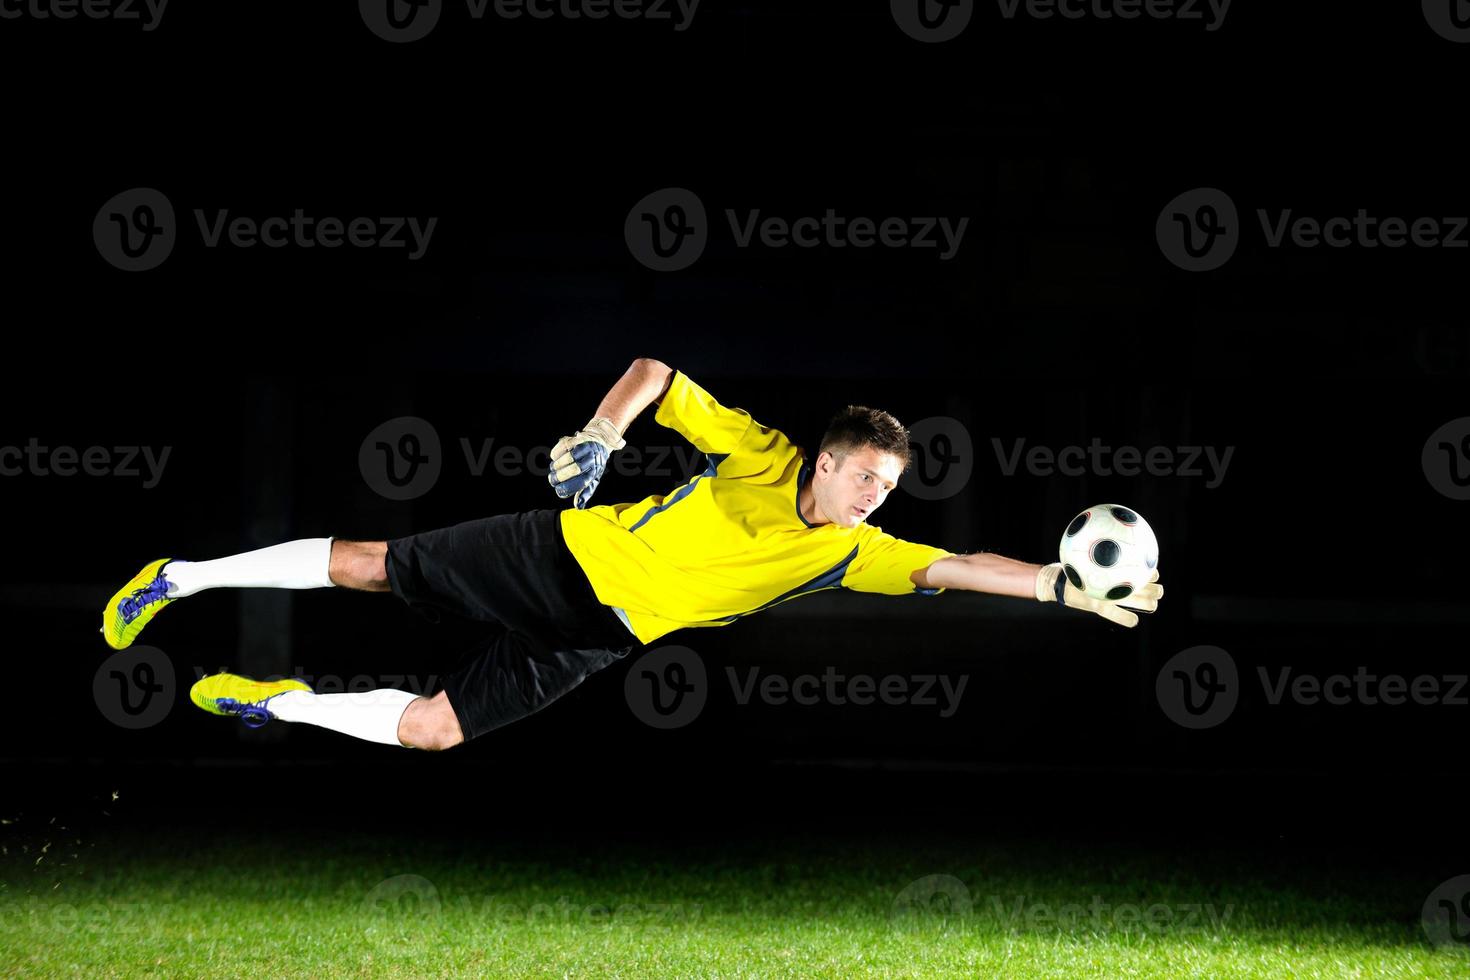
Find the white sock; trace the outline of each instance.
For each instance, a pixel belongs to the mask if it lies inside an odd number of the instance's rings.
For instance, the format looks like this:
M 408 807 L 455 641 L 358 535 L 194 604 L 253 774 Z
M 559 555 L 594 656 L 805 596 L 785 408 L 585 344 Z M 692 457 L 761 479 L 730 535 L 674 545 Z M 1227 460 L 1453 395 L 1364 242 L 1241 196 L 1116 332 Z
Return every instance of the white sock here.
M 296 540 L 245 553 L 214 560 L 194 562 L 178 560 L 167 563 L 162 570 L 170 584 L 169 596 L 174 599 L 215 587 L 261 587 L 295 589 L 330 587 L 329 568 L 332 537 Z
M 301 691 L 290 691 L 267 700 L 266 708 L 278 720 L 314 725 L 365 740 L 402 747 L 397 735 L 399 722 L 407 706 L 420 696 L 397 689 L 376 689 L 360 692 L 317 694 Z

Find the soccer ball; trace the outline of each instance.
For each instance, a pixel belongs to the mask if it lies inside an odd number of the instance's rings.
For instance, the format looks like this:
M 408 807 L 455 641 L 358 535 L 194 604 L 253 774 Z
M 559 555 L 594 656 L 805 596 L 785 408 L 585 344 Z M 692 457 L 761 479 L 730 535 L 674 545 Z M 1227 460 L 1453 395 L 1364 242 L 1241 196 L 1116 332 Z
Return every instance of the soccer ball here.
M 1154 533 L 1142 516 L 1130 508 L 1113 504 L 1101 504 L 1089 508 L 1076 516 L 1069 524 L 1060 543 L 1059 553 L 1064 572 L 1073 587 L 1093 598 L 1111 600 L 1123 599 L 1148 582 L 1157 565 L 1159 548 Z

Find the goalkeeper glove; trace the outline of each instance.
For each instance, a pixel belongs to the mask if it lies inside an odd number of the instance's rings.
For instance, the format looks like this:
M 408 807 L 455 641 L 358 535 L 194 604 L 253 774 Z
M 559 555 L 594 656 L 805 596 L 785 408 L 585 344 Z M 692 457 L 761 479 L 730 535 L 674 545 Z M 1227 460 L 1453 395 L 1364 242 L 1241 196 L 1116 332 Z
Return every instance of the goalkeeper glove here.
M 1075 588 L 1065 576 L 1061 562 L 1042 566 L 1036 580 L 1036 598 L 1043 602 L 1054 601 L 1068 607 L 1090 611 L 1122 626 L 1133 627 L 1138 623 L 1138 616 L 1127 609 L 1154 612 L 1163 593 L 1163 587 L 1156 583 L 1160 573 L 1155 569 L 1147 583 L 1122 600 L 1096 599 Z
M 574 495 L 574 505 L 582 510 L 602 478 L 611 451 L 623 448 L 626 444 L 610 419 L 599 417 L 589 421 L 583 429 L 558 441 L 551 451 L 551 468 L 548 474 L 548 481 L 560 497 L 566 498 Z

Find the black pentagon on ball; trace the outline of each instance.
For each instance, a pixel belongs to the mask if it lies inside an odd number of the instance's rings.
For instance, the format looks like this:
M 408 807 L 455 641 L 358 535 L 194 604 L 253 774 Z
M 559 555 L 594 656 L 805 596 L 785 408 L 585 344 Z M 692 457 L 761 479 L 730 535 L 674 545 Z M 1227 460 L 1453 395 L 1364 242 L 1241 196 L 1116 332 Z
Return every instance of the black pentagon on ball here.
M 1069 525 L 1065 533 L 1065 537 L 1071 537 L 1076 535 L 1087 523 L 1090 517 L 1090 511 L 1085 511 L 1077 516 Z
M 1070 564 L 1064 564 L 1064 571 L 1068 579 L 1075 589 L 1083 589 L 1084 585 L 1080 576 L 1074 567 Z
M 1126 508 L 1119 506 L 1114 506 L 1109 508 L 1112 516 L 1121 523 L 1130 526 L 1137 523 L 1138 517 L 1136 513 Z
M 1152 569 L 1156 567 L 1158 558 L 1157 554 L 1146 555 L 1145 562 L 1147 568 Z
M 1095 564 L 1101 567 L 1110 567 L 1117 563 L 1121 555 L 1122 548 L 1117 542 L 1110 539 L 1101 539 L 1093 543 L 1090 550 L 1090 557 Z
M 1107 600 L 1119 600 L 1127 597 L 1133 593 L 1133 586 L 1126 584 L 1121 584 L 1110 589 L 1106 594 Z

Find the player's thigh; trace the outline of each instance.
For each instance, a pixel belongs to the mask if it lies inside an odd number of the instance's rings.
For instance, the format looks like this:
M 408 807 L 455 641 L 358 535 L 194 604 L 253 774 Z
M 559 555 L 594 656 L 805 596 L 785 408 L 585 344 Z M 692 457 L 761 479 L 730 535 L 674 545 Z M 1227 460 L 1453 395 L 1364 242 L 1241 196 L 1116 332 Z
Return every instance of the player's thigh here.
M 564 597 L 567 564 L 574 561 L 557 539 L 555 511 L 533 511 L 477 519 L 388 541 L 385 567 L 391 590 L 433 620 L 441 610 L 462 618 L 502 624 L 513 629 L 530 629 L 567 618 L 571 611 Z
M 552 641 L 542 634 L 508 630 L 498 633 L 482 650 L 444 678 L 443 689 L 462 727 L 464 739 L 470 739 L 539 711 L 581 683 L 587 676 L 611 664 L 627 652 L 603 647 L 578 647 Z

